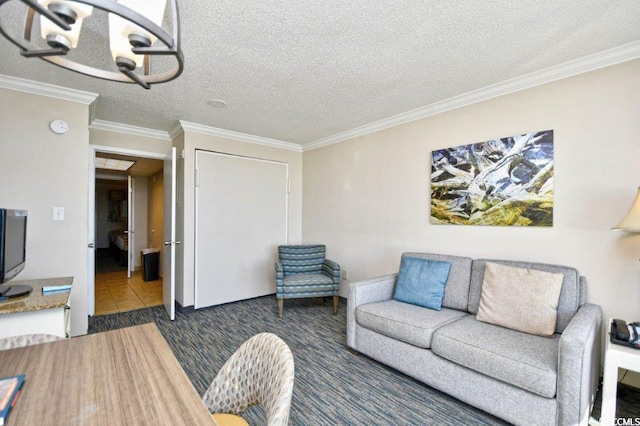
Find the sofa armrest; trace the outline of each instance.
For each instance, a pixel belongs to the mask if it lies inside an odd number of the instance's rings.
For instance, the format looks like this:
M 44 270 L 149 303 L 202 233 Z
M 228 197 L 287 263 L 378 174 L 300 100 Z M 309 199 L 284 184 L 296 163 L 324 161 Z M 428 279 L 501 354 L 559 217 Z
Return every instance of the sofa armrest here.
M 576 313 L 560 338 L 558 360 L 557 397 L 558 404 L 557 419 L 557 424 L 587 424 L 598 384 L 600 373 L 602 310 L 599 305 L 585 303 Z
M 349 294 L 347 302 L 347 345 L 355 349 L 356 338 L 355 334 L 356 330 L 356 308 L 361 305 L 379 302 L 392 299 L 396 281 L 398 274 L 394 274 L 357 282 L 350 283 L 349 288 Z
M 339 286 L 340 282 L 340 265 L 334 261 L 327 259 L 325 259 L 322 266 L 322 273 L 332 278 L 334 286 Z

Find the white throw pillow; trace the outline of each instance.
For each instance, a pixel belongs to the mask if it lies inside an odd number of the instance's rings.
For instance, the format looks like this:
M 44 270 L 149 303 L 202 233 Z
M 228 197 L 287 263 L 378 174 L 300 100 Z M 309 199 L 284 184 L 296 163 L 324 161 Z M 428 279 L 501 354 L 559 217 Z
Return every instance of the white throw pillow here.
M 521 268 L 486 262 L 482 291 L 477 316 L 477 320 L 532 334 L 544 336 L 551 336 L 555 332 L 557 313 L 557 307 L 563 280 L 563 274 L 546 272 L 533 269 Z

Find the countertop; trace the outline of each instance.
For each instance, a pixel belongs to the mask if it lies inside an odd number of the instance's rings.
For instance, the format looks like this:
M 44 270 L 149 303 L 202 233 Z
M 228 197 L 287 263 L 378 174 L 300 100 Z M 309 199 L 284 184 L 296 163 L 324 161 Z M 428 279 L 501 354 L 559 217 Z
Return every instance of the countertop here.
M 0 302 L 0 315 L 5 314 L 25 312 L 64 307 L 68 304 L 70 290 L 48 294 L 43 294 L 41 289 L 45 286 L 71 285 L 73 281 L 73 277 L 61 277 L 57 278 L 51 278 L 30 280 L 18 281 L 12 281 L 4 285 L 30 285 L 33 289 L 29 295 L 8 299 Z

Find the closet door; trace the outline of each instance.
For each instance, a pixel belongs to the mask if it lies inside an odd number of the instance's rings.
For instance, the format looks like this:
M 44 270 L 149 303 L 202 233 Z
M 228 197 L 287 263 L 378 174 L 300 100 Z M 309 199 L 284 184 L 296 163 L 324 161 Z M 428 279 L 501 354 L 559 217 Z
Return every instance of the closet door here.
M 275 274 L 273 265 L 277 258 L 277 245 L 287 243 L 288 179 L 288 165 L 284 163 L 203 151 L 196 151 L 196 190 L 195 305 L 196 309 L 275 293 Z

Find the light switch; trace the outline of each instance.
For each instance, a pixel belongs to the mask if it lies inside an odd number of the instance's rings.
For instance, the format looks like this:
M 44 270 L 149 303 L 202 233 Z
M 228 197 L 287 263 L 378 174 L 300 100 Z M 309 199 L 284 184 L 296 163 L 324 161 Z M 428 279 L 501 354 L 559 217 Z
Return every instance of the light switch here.
M 54 207 L 53 210 L 53 220 L 56 221 L 63 221 L 64 219 L 64 207 Z

